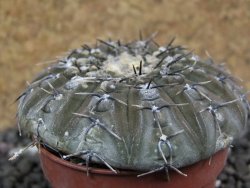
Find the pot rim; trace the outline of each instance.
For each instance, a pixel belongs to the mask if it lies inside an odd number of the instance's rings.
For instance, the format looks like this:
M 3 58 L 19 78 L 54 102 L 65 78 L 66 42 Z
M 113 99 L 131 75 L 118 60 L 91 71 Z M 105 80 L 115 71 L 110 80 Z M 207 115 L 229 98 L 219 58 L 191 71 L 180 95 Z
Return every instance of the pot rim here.
M 70 162 L 66 160 L 62 159 L 50 152 L 45 148 L 41 145 L 40 144 L 39 151 L 40 152 L 51 160 L 63 166 L 65 166 L 74 169 L 74 170 L 87 172 L 88 170 L 92 172 L 90 173 L 101 174 L 110 175 L 114 175 L 118 176 L 120 175 L 122 176 L 135 175 L 135 176 L 140 174 L 144 172 L 143 171 L 139 171 L 127 170 L 116 169 L 117 174 L 108 169 L 103 168 L 89 167 L 87 170 L 87 167 L 86 166 L 78 165 L 74 163 Z
M 68 161 L 60 158 L 49 151 L 44 147 L 41 145 L 40 144 L 39 151 L 40 152 L 54 162 L 66 167 L 71 168 L 75 170 L 80 171 L 87 172 L 88 170 L 92 172 L 90 173 L 99 174 L 109 175 L 124 176 L 136 176 L 140 174 L 144 173 L 144 171 L 140 171 L 126 170 L 116 169 L 117 173 L 115 173 L 108 169 L 103 168 L 89 167 L 87 170 L 87 167 L 85 166 L 79 165 Z M 186 169 L 191 167 L 197 164 L 198 163 L 203 162 L 210 159 L 203 159 L 205 160 L 201 160 L 196 163 L 180 168 L 183 169 L 185 171 Z M 214 154 L 214 155 L 221 151 L 226 151 L 227 155 L 229 150 L 226 148 L 224 149 L 219 151 Z

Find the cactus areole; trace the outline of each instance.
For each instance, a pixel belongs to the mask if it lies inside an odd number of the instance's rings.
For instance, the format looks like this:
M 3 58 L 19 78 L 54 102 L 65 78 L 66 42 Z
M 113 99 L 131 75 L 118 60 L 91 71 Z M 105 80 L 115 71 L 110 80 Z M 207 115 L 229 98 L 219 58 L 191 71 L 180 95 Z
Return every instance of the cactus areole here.
M 232 141 L 247 124 L 248 104 L 245 93 L 242 88 L 223 66 L 217 65 L 210 59 L 202 60 L 196 55 L 182 47 L 173 45 L 172 41 L 164 47 L 159 45 L 150 38 L 123 44 L 119 41 L 101 41 L 93 48 L 85 45 L 78 49 L 72 51 L 64 58 L 58 60 L 36 78 L 19 98 L 18 118 L 20 131 L 30 134 L 42 143 L 60 153 L 62 158 L 66 160 L 75 160 L 84 162 L 88 166 L 95 164 L 104 165 L 116 173 L 116 169 L 129 169 L 141 171 L 143 175 L 169 168 L 181 173 L 178 168 L 189 165 L 209 157 L 218 151 L 229 146 Z

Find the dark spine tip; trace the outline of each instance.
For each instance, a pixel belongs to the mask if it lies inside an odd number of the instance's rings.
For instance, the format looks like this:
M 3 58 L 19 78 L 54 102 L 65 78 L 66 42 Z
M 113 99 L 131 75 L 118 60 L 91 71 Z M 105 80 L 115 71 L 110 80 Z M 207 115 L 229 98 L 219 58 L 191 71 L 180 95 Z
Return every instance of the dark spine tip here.
M 132 65 L 133 67 L 134 74 L 137 75 L 136 69 L 134 65 Z
M 139 74 L 140 75 L 142 75 L 142 61 L 140 61 Z
M 146 88 L 147 89 L 149 89 L 152 82 L 152 80 L 150 80 Z

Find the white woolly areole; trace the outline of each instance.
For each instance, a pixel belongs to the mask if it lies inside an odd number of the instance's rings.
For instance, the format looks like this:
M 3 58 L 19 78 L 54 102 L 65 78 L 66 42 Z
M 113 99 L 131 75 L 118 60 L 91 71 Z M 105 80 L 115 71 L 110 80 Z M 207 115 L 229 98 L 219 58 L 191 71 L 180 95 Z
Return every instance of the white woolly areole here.
M 143 65 L 142 72 L 145 73 L 150 73 L 148 72 L 152 71 L 152 66 L 144 66 L 145 63 L 141 55 L 134 56 L 126 52 L 123 52 L 120 56 L 114 57 L 116 56 L 108 56 L 107 60 L 102 64 L 104 64 L 103 69 L 107 71 L 107 72 L 111 72 L 115 73 L 116 76 L 129 76 L 134 75 L 133 66 L 133 64 L 135 68 L 139 68 L 141 60 L 142 62 L 142 67 Z M 150 57 L 150 58 L 147 56 L 148 63 L 153 64 L 154 61 L 155 63 L 157 58 Z M 137 72 L 138 73 L 139 73 L 138 69 Z

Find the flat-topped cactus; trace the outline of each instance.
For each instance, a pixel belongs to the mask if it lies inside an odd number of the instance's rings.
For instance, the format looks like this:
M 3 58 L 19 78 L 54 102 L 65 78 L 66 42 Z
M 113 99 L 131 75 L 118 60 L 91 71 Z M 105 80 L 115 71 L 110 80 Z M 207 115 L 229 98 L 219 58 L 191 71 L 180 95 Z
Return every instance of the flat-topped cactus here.
M 246 125 L 248 110 L 248 104 L 244 92 L 233 77 L 221 66 L 214 64 L 211 59 L 204 61 L 181 46 L 172 45 L 173 39 L 166 47 L 161 47 L 151 39 L 135 41 L 124 45 L 119 41 L 104 41 L 100 40 L 98 45 L 93 48 L 85 45 L 78 49 L 74 50 L 66 57 L 57 61 L 31 83 L 23 94 L 19 97 L 20 101 L 18 112 L 20 130 L 36 137 L 38 141 L 62 153 L 64 159 L 77 158 L 83 159 L 87 166 L 94 163 L 104 164 L 114 172 L 118 169 L 131 169 L 145 172 L 143 175 L 167 168 L 171 168 L 181 173 L 176 169 L 209 157 L 217 151 L 227 147 Z

